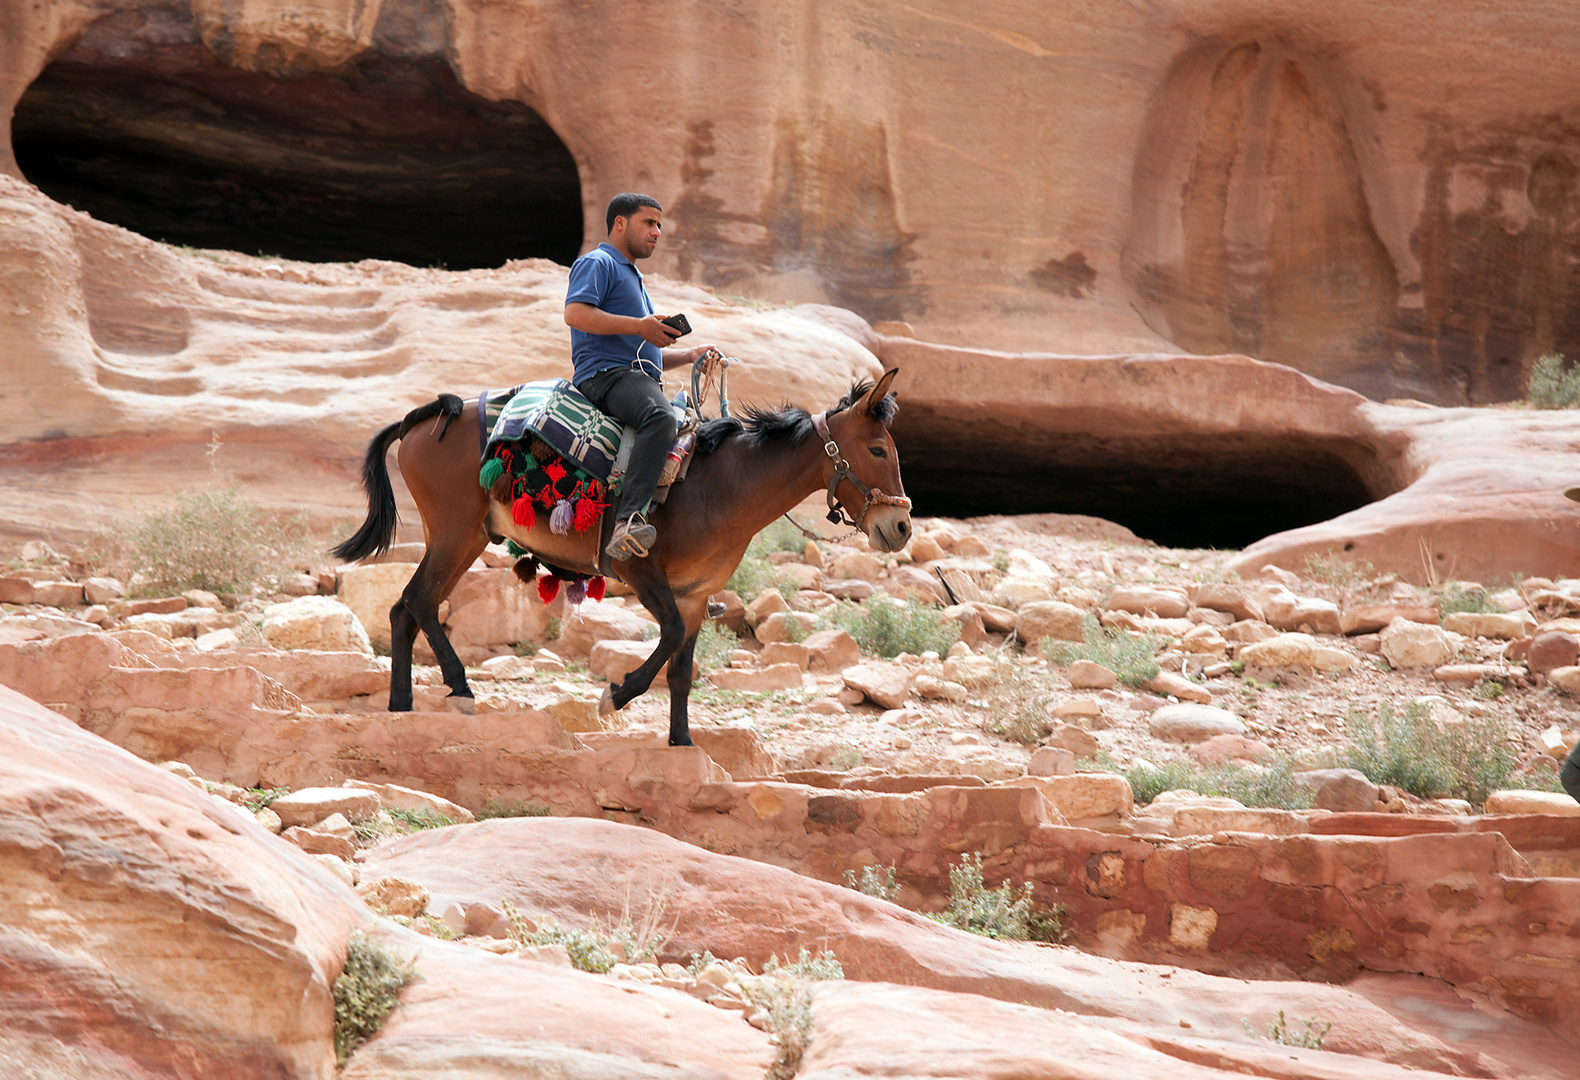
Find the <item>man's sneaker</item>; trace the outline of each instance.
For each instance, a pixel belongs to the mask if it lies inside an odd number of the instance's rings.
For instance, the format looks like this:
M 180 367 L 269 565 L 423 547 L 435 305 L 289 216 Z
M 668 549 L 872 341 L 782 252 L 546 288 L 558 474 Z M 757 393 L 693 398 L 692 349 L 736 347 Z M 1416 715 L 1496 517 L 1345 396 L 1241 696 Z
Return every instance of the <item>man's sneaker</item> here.
M 616 524 L 610 541 L 604 552 L 612 559 L 620 561 L 647 556 L 651 547 L 656 541 L 656 528 L 644 521 L 640 514 L 635 514 Z

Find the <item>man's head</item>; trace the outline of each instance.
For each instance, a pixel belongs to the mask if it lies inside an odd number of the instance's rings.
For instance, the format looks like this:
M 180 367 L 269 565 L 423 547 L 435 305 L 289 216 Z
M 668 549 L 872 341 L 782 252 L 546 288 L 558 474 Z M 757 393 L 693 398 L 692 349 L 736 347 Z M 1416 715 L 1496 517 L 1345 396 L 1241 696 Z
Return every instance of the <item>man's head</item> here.
M 610 201 L 606 214 L 606 224 L 611 244 L 634 260 L 651 256 L 656 246 L 662 227 L 662 208 L 654 198 L 645 194 L 626 192 L 616 196 Z

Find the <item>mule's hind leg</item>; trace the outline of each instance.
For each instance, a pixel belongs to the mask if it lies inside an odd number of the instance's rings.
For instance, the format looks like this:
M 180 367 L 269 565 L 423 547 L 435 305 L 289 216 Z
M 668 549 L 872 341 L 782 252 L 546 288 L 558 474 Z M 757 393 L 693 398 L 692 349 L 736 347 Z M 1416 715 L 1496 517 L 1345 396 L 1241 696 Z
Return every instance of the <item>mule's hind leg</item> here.
M 670 692 L 670 732 L 668 741 L 671 746 L 685 746 L 694 745 L 689 734 L 689 694 L 692 686 L 694 654 L 698 634 L 693 632 L 686 639 L 679 650 L 670 658 L 667 679 Z
M 390 611 L 391 639 L 391 679 L 388 711 L 395 712 L 411 711 L 413 704 L 411 673 L 412 652 L 418 627 L 416 620 L 409 610 L 403 597 L 395 602 Z
M 480 531 L 468 537 L 447 542 L 441 539 L 435 547 L 432 539 L 423 560 L 403 594 L 404 606 L 426 636 L 440 666 L 444 682 L 451 690 L 450 696 L 463 712 L 472 712 L 475 706 L 464 668 L 438 619 L 438 607 L 487 545 L 487 537 Z

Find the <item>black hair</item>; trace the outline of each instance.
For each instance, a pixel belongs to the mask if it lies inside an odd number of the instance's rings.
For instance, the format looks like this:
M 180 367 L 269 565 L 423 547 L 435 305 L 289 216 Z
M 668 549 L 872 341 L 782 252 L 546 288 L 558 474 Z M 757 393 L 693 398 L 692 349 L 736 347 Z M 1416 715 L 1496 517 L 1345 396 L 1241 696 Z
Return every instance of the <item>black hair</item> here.
M 776 410 L 749 406 L 744 409 L 744 417 L 715 418 L 704 422 L 698 430 L 697 454 L 704 455 L 712 453 L 729 437 L 738 433 L 743 434 L 750 445 L 758 448 L 783 439 L 795 447 L 816 433 L 810 414 L 803 408 L 787 405 Z M 858 404 L 872 388 L 872 382 L 863 381 L 855 384 L 847 394 L 827 412 L 831 416 Z M 887 428 L 899 408 L 897 396 L 891 392 L 875 405 L 875 419 Z
M 650 207 L 661 212 L 663 207 L 652 197 L 641 193 L 627 192 L 616 195 L 609 203 L 606 213 L 606 231 L 611 233 L 616 217 L 629 217 L 642 207 Z

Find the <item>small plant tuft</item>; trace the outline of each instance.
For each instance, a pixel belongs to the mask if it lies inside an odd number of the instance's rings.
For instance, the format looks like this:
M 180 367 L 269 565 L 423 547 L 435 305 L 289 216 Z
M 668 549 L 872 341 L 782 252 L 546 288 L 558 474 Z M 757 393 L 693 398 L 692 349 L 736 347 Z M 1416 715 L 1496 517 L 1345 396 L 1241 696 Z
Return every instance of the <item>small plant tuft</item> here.
M 474 815 L 477 821 L 505 818 L 540 817 L 551 816 L 551 807 L 547 804 L 535 801 L 508 803 L 491 799 Z
M 776 954 L 770 956 L 763 968 L 763 975 L 779 975 L 816 981 L 844 980 L 843 968 L 835 954 L 830 950 L 821 950 L 816 954 L 811 954 L 806 948 L 801 947 L 798 960 L 781 964 Z
M 1178 759 L 1158 765 L 1140 765 L 1124 771 L 1137 803 L 1151 803 L 1164 792 L 1174 790 L 1189 790 L 1201 795 L 1234 799 L 1249 807 L 1295 809 L 1310 808 L 1313 798 L 1311 789 L 1295 784 L 1293 762 L 1286 758 L 1276 758 L 1249 768 L 1228 763 L 1202 766 L 1185 759 Z
M 1456 583 L 1449 583 L 1438 594 L 1439 610 L 1443 616 L 1453 613 L 1495 613 L 1499 610 L 1492 602 L 1488 594 L 1484 589 L 1477 587 L 1467 589 Z
M 275 787 L 271 788 L 251 788 L 242 800 L 242 804 L 255 813 L 269 806 L 278 799 L 290 793 L 291 789 L 284 787 Z
M 1260 1034 L 1254 1030 L 1248 1018 L 1242 1018 L 1242 1025 L 1248 1035 L 1290 1047 L 1321 1050 L 1324 1039 L 1333 1027 L 1333 1021 L 1327 1021 L 1318 1029 L 1319 1020 L 1315 1017 L 1306 1019 L 1303 1031 L 1295 1031 L 1288 1026 L 1284 1011 L 1280 1009 L 1275 1020 L 1269 1022 L 1265 1034 Z
M 1097 663 L 1111 671 L 1125 684 L 1134 687 L 1141 687 L 1158 675 L 1160 669 L 1154 658 L 1162 642 L 1154 635 L 1139 635 L 1120 628 L 1102 627 L 1095 615 L 1088 613 L 1083 620 L 1084 643 L 1073 643 L 1047 639 L 1042 644 L 1043 655 L 1061 667 L 1083 659 Z
M 1546 354 L 1534 363 L 1527 387 L 1528 399 L 1533 407 L 1539 409 L 1568 409 L 1580 404 L 1580 368 L 1565 369 L 1564 357 L 1559 354 Z
M 863 756 L 856 748 L 846 745 L 842 745 L 833 751 L 830 757 L 830 764 L 835 771 L 847 772 L 860 766 L 863 762 Z
M 900 887 L 896 881 L 897 867 L 891 866 L 867 866 L 862 868 L 859 883 L 855 870 L 846 870 L 844 876 L 844 883 L 846 887 L 860 892 L 865 895 L 896 902 L 900 893 Z
M 832 624 L 850 634 L 862 652 L 892 659 L 902 653 L 917 655 L 930 651 L 943 655 L 959 636 L 959 625 L 942 614 L 942 610 L 933 606 L 898 601 L 886 596 L 876 596 L 864 603 L 841 601 L 831 615 Z
M 980 854 L 968 852 L 950 872 L 950 904 L 944 911 L 930 917 L 947 926 L 994 939 L 1055 941 L 1062 935 L 1062 904 L 1042 914 L 1033 914 L 1032 882 L 1025 882 L 1018 888 L 1007 882 L 996 889 L 985 887 Z
M 1051 729 L 1050 708 L 1054 700 L 1053 688 L 1045 675 L 1039 672 L 1024 670 L 1017 665 L 993 692 L 981 723 L 985 732 L 1028 746 L 1036 746 Z
M 713 621 L 705 621 L 699 629 L 694 648 L 694 658 L 701 672 L 710 672 L 729 667 L 731 655 L 740 645 L 740 639 L 733 631 Z
M 335 1008 L 334 1041 L 337 1064 L 343 1065 L 358 1047 L 379 1030 L 388 1015 L 397 1006 L 399 991 L 418 977 L 415 966 L 357 930 L 348 940 L 346 963 L 332 986 Z
M 366 820 L 353 824 L 358 845 L 364 847 L 373 846 L 388 836 L 400 836 L 430 829 L 453 826 L 457 821 L 428 809 L 411 810 L 394 808 L 385 808 Z
M 1510 786 L 1516 763 L 1505 722 L 1496 716 L 1473 718 L 1439 727 L 1423 703 L 1413 703 L 1398 711 L 1384 701 L 1375 722 L 1362 710 L 1352 707 L 1346 720 L 1351 745 L 1345 756 L 1345 764 L 1362 772 L 1375 783 L 1387 783 L 1423 798 L 1458 797 L 1480 807 L 1492 791 Z

